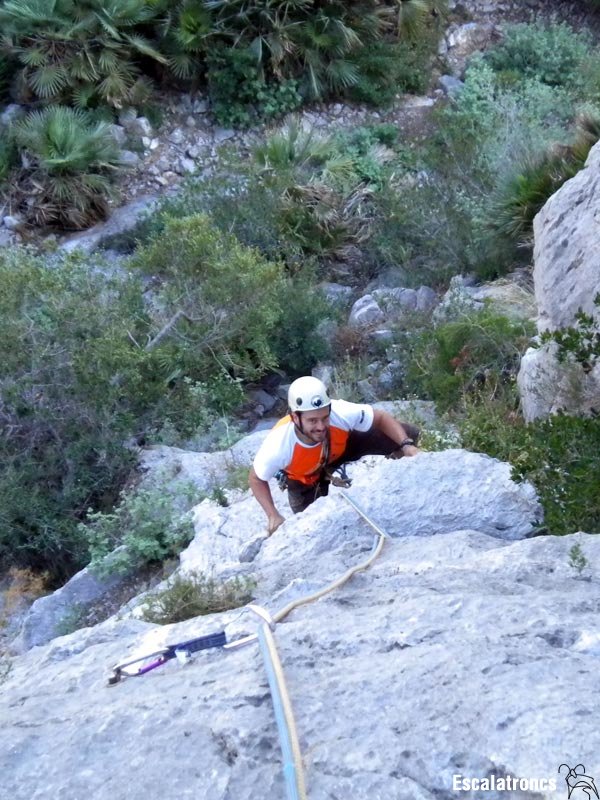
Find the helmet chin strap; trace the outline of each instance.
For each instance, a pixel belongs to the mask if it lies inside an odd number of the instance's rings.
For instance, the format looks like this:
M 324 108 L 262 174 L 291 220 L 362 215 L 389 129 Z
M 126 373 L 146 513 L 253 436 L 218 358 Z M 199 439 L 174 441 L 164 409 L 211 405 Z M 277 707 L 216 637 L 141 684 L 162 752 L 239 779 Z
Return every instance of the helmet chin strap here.
M 294 426 L 297 431 L 299 431 L 301 435 L 307 438 L 310 438 L 305 432 L 304 428 L 302 424 L 302 412 L 297 411 L 293 413 L 298 417 L 299 423 L 298 425 L 294 420 Z

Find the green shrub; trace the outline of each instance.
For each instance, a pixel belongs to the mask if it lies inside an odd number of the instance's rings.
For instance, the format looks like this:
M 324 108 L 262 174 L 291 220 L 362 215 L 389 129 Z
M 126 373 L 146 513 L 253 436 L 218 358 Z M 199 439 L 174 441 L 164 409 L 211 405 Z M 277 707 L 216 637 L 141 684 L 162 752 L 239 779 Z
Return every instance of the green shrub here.
M 486 279 L 503 274 L 530 256 L 530 252 L 520 247 L 521 241 L 528 241 L 528 221 L 550 185 L 555 186 L 556 142 L 569 143 L 573 137 L 571 127 L 578 111 L 579 90 L 570 86 L 550 86 L 530 77 L 511 83 L 495 72 L 487 61 L 480 58 L 472 61 L 467 71 L 463 90 L 444 106 L 433 112 L 432 121 L 437 127 L 421 154 L 419 168 L 424 178 L 408 186 L 399 179 L 396 198 L 393 186 L 385 190 L 383 200 L 388 206 L 374 235 L 376 240 L 381 237 L 386 259 L 392 247 L 405 246 L 405 261 L 419 269 L 422 262 L 435 275 L 471 271 Z M 509 231 L 515 219 L 518 228 L 525 219 L 518 237 Z M 532 165 L 529 177 L 522 174 L 525 165 Z M 545 153 L 555 153 L 545 162 Z M 392 216 L 399 226 L 395 231 Z
M 479 312 L 465 313 L 459 318 L 406 336 L 407 344 L 410 349 L 410 359 L 407 366 L 407 383 L 409 391 L 434 400 L 442 410 L 457 406 L 465 395 L 477 393 L 484 385 L 493 390 L 498 384 L 514 382 L 522 353 L 526 348 L 533 333 L 533 326 L 528 323 L 517 323 L 488 309 Z
M 88 561 L 88 545 L 78 526 L 89 509 L 105 512 L 112 507 L 136 459 L 136 442 L 157 437 L 166 422 L 181 440 L 198 433 L 239 399 L 239 385 L 226 374 L 216 359 L 231 340 L 222 335 L 218 344 L 206 343 L 204 352 L 185 336 L 185 322 L 168 337 L 160 310 L 144 304 L 144 286 L 133 272 L 117 273 L 96 259 L 92 266 L 77 256 L 55 259 L 48 263 L 24 250 L 4 250 L 0 255 L 0 399 L 3 421 L 0 430 L 0 565 L 49 570 L 53 581 L 63 579 Z M 259 288 L 250 283 L 257 298 L 264 291 L 266 305 L 275 289 L 268 286 L 270 267 L 258 271 Z M 269 337 L 266 331 L 253 332 L 251 311 L 241 321 L 248 324 L 248 337 L 239 339 L 248 347 Z M 232 269 L 240 269 L 233 282 L 243 294 L 248 282 L 239 259 L 232 258 Z M 221 316 L 211 317 L 215 338 Z
M 278 178 L 284 175 L 294 175 L 298 170 L 310 174 L 326 161 L 333 151 L 333 144 L 331 139 L 318 134 L 314 128 L 306 129 L 298 116 L 294 115 L 282 129 L 272 134 L 254 148 L 253 157 L 260 169 L 262 174 L 271 173 Z
M 136 415 L 143 413 L 155 383 L 145 380 L 146 355 L 129 338 L 144 340 L 146 325 L 141 303 L 141 289 L 131 280 L 110 279 L 71 258 L 51 266 L 22 250 L 5 250 L 0 258 L 0 281 L 3 287 L 0 303 L 0 389 L 4 419 L 0 435 L 0 501 L 3 510 L 0 531 L 0 563 L 51 570 L 53 578 L 63 576 L 86 561 L 86 548 L 75 529 L 87 506 L 109 503 L 112 494 L 129 469 L 135 456 L 123 441 L 137 429 Z
M 0 186 L 4 183 L 17 163 L 17 157 L 18 155 L 14 140 L 11 135 L 4 135 L 0 141 Z
M 197 572 L 190 572 L 174 576 L 167 588 L 150 596 L 142 606 L 142 620 L 158 624 L 170 624 L 187 620 L 199 616 L 222 612 L 241 607 L 251 601 L 256 584 L 252 579 L 238 577 L 221 582 Z
M 196 380 L 225 371 L 236 378 L 252 380 L 276 364 L 270 337 L 281 316 L 278 298 L 282 276 L 282 265 L 267 261 L 256 251 L 241 245 L 233 236 L 219 232 L 205 215 L 197 214 L 183 219 L 165 218 L 162 233 L 137 251 L 131 262 L 132 267 L 161 280 L 156 292 L 156 305 L 163 328 L 154 342 L 161 345 L 162 359 L 169 368 L 169 380 L 179 380 L 186 375 Z
M 149 92 L 147 80 L 141 77 L 140 59 L 144 58 L 164 63 L 166 59 L 154 47 L 144 32 L 160 11 L 156 4 L 141 0 L 89 0 L 83 5 L 67 0 L 11 0 L 0 5 L 0 24 L 3 30 L 5 51 L 18 60 L 21 66 L 16 83 L 24 100 L 34 99 L 46 103 L 65 103 L 81 108 L 93 108 L 101 104 L 119 109 L 124 104 L 135 104 Z
M 488 400 L 487 402 L 473 404 L 459 424 L 464 447 L 489 454 L 512 464 L 514 477 L 530 480 L 536 488 L 544 511 L 544 522 L 551 534 L 568 534 L 581 530 L 593 533 L 600 531 L 600 426 L 596 420 L 558 415 L 526 425 L 515 410 L 501 401 Z
M 88 543 L 92 569 L 99 574 L 127 574 L 149 563 L 160 562 L 177 555 L 190 543 L 194 532 L 191 514 L 183 512 L 182 505 L 189 508 L 199 500 L 193 486 L 182 485 L 175 495 L 173 489 L 166 490 L 163 486 L 139 487 L 131 492 L 121 494 L 119 502 L 111 512 L 89 512 L 86 524 L 80 526 L 79 533 Z
M 207 80 L 214 114 L 220 124 L 238 127 L 248 126 L 259 117 L 267 119 L 278 117 L 299 107 L 301 100 L 295 80 L 266 83 L 263 71 L 255 53 L 251 49 L 217 47 L 209 53 L 207 61 Z
M 571 360 L 581 365 L 584 371 L 588 374 L 600 361 L 600 322 L 591 315 L 579 310 L 575 317 L 575 325 L 553 331 L 546 331 L 540 336 L 542 343 L 553 341 L 557 343 L 558 347 L 557 353 L 559 361 L 563 362 Z M 594 303 L 598 311 L 596 316 L 600 316 L 600 292 L 594 299 Z
M 108 215 L 110 197 L 113 192 L 112 179 L 121 166 L 119 148 L 111 134 L 107 123 L 95 122 L 84 112 L 58 106 L 32 112 L 24 119 L 13 126 L 15 144 L 26 154 L 29 166 L 20 171 L 13 190 L 17 205 L 30 222 L 39 225 L 55 225 L 68 229 L 79 229 L 87 227 Z
M 376 42 L 357 51 L 352 58 L 358 73 L 358 80 L 346 92 L 351 100 L 378 107 L 391 105 L 398 94 L 405 93 L 421 94 L 427 90 L 431 77 L 431 64 L 437 48 L 438 38 L 436 27 L 432 25 L 427 34 L 423 33 L 415 40 L 403 40 L 396 42 Z
M 554 145 L 536 157 L 527 157 L 521 160 L 517 159 L 510 173 L 497 188 L 488 211 L 488 225 L 493 232 L 514 242 L 518 245 L 531 244 L 533 233 L 533 220 L 550 197 L 567 181 L 583 168 L 590 150 L 600 137 L 600 115 L 589 113 L 578 118 L 574 141 L 569 145 Z
M 273 333 L 273 346 L 279 367 L 292 375 L 309 374 L 319 361 L 324 360 L 330 353 L 330 345 L 318 331 L 319 324 L 331 314 L 331 308 L 322 293 L 315 287 L 309 271 L 305 270 L 295 277 L 287 280 L 281 289 L 280 304 L 283 310 L 281 321 Z
M 485 57 L 487 63 L 498 73 L 508 73 L 521 79 L 528 78 L 553 86 L 568 86 L 576 82 L 585 60 L 591 57 L 591 42 L 589 36 L 575 32 L 568 24 L 554 22 L 548 25 L 537 23 L 524 23 L 507 26 L 504 39 L 499 45 L 489 51 Z

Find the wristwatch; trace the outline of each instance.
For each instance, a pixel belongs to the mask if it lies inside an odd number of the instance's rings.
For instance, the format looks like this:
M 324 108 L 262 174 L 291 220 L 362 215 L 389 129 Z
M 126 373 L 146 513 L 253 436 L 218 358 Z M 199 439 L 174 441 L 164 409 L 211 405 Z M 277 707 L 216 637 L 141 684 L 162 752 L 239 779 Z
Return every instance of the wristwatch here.
M 406 446 L 415 446 L 415 443 L 413 439 L 407 438 L 400 443 L 399 448 L 399 449 L 403 449 Z

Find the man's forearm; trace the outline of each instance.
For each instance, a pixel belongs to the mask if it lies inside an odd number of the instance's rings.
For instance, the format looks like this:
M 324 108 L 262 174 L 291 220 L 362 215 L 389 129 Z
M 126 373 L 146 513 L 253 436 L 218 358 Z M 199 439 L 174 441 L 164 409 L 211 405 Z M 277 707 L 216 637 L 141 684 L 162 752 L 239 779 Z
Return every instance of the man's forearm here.
M 404 427 L 389 413 L 379 409 L 374 409 L 374 413 L 373 426 L 386 435 L 400 446 L 405 439 L 410 438 Z
M 249 474 L 249 486 L 259 504 L 260 504 L 268 518 L 278 513 L 274 503 L 268 482 L 260 479 L 257 475 L 252 467 Z

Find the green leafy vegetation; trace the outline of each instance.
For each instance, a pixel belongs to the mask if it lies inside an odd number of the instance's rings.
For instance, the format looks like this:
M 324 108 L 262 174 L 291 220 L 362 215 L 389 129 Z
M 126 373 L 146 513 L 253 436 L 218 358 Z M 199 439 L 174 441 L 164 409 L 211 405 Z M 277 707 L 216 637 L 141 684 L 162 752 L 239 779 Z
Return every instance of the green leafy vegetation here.
M 544 510 L 544 521 L 548 531 L 554 534 L 566 534 L 581 530 L 593 533 L 600 530 L 600 497 L 598 490 L 600 479 L 600 427 L 596 419 L 575 417 L 560 414 L 525 425 L 518 413 L 515 398 L 510 396 L 501 400 L 487 399 L 473 404 L 459 423 L 463 446 L 507 461 L 513 465 L 515 477 L 529 480 L 535 485 Z
M 509 383 L 515 379 L 521 355 L 528 345 L 533 331 L 533 325 L 514 322 L 487 309 L 479 312 L 463 312 L 455 319 L 424 329 L 417 335 L 409 334 L 404 338 L 410 349 L 410 360 L 407 371 L 407 385 L 413 393 L 433 399 L 443 411 L 458 406 L 465 396 L 483 391 L 494 393 L 499 385 Z
M 580 545 L 576 544 L 569 549 L 569 565 L 581 575 L 582 572 L 589 563 Z
M 276 363 L 269 337 L 282 316 L 278 300 L 282 277 L 281 265 L 264 259 L 258 252 L 243 246 L 233 236 L 217 231 L 207 216 L 198 214 L 181 219 L 165 218 L 162 234 L 136 252 L 131 264 L 136 269 L 161 279 L 156 291 L 156 306 L 161 308 L 160 316 L 163 326 L 150 348 L 161 345 L 162 360 L 169 365 L 169 380 L 224 371 L 236 378 L 247 379 L 258 377 Z
M 115 574 L 127 574 L 149 563 L 162 562 L 180 553 L 193 538 L 193 527 L 191 515 L 182 509 L 183 504 L 188 509 L 201 499 L 192 485 L 183 485 L 167 490 L 165 486 L 141 487 L 121 495 L 118 505 L 110 512 L 89 512 L 86 524 L 79 527 L 82 538 L 88 541 L 92 569 L 102 575 Z
M 597 321 L 591 314 L 587 314 L 580 310 L 576 315 L 575 325 L 550 332 L 544 332 L 541 337 L 542 342 L 555 341 L 558 346 L 557 356 L 561 362 L 571 360 L 581 365 L 586 373 L 590 372 L 600 360 L 600 334 Z M 596 307 L 600 312 L 600 293 L 593 299 Z
M 59 259 L 52 265 L 24 250 L 4 251 L 0 258 L 0 280 L 4 288 L 0 301 L 2 410 L 0 495 L 2 510 L 0 532 L 0 564 L 48 569 L 56 580 L 88 561 L 89 548 L 78 527 L 89 509 L 109 513 L 136 458 L 136 441 L 158 436 L 166 424 L 183 440 L 205 428 L 240 401 L 240 389 L 236 377 L 257 376 L 274 361 L 268 335 L 281 314 L 276 302 L 280 286 L 279 267 L 214 232 L 204 218 L 192 219 L 186 227 L 170 227 L 159 245 L 152 245 L 137 255 L 136 266 L 158 271 L 158 260 L 176 249 L 180 231 L 185 231 L 187 246 L 169 263 L 180 272 L 177 285 L 157 288 L 155 308 L 144 303 L 142 283 L 136 272 L 114 274 L 97 264 L 94 270 L 77 257 Z M 246 296 L 262 298 L 255 306 L 246 304 Z M 231 278 L 225 285 L 218 281 L 228 271 Z

